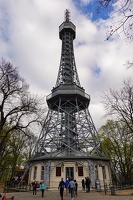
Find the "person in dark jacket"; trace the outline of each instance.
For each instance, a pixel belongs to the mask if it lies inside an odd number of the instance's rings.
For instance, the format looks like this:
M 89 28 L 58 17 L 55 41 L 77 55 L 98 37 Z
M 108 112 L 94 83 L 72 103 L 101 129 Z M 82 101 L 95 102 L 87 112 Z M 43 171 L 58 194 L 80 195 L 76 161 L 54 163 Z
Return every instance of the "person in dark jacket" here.
M 90 192 L 90 185 L 91 181 L 89 177 L 87 177 L 86 180 L 86 192 Z
M 64 183 L 63 178 L 61 178 L 61 181 L 59 183 L 58 189 L 60 189 L 60 194 L 61 200 L 63 200 L 63 196 L 65 185 L 65 181 Z
M 85 182 L 83 178 L 82 181 L 82 191 L 85 191 Z
M 78 184 L 76 180 L 74 180 L 75 186 L 75 192 L 74 196 L 76 199 L 77 196 Z

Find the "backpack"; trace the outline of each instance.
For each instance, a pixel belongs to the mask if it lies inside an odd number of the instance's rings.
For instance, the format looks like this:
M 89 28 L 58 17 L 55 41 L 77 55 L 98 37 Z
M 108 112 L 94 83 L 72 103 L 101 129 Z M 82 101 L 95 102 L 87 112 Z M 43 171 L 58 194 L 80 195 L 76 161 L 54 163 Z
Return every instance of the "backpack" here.
M 74 181 L 71 181 L 71 185 L 70 183 L 71 188 L 75 188 L 75 184 Z

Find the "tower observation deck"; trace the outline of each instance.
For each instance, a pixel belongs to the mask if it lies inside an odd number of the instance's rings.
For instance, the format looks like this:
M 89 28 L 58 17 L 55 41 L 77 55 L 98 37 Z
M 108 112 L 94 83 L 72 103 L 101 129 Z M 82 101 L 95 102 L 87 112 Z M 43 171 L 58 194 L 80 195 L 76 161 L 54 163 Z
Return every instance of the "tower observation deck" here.
M 90 101 L 90 95 L 86 94 L 84 89 L 85 88 L 81 87 L 77 71 L 74 54 L 73 41 L 76 37 L 76 27 L 70 20 L 70 15 L 69 10 L 66 10 L 65 15 L 65 20 L 59 27 L 59 37 L 62 42 L 62 47 L 61 56 L 58 74 L 56 83 L 50 94 L 46 98 L 47 104 L 49 109 L 46 118 L 45 122 L 34 150 L 33 156 L 31 160 L 52 159 L 61 158 L 59 159 L 77 158 L 100 157 L 104 157 L 99 150 L 101 143 L 97 132 L 88 109 Z

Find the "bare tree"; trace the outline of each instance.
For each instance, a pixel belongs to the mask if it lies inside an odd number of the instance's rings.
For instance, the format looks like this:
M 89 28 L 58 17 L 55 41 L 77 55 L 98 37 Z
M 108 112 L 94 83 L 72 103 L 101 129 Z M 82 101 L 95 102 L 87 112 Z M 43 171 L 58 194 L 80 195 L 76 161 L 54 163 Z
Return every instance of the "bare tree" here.
M 113 18 L 117 13 L 116 17 L 117 17 L 115 22 L 112 22 L 112 25 L 110 27 L 110 31 L 109 29 L 107 38 L 108 39 L 115 33 L 117 33 L 118 36 L 123 33 L 125 34 L 126 38 L 132 41 L 133 39 L 133 0 L 96 0 L 100 3 L 101 7 L 99 8 L 104 8 L 111 7 L 111 6 L 115 8 L 113 13 L 112 14 Z
M 105 108 L 106 112 L 106 115 L 116 116 L 117 120 L 121 120 L 126 123 L 132 133 L 133 133 L 133 84 L 131 83 L 131 79 L 126 80 L 128 81 L 124 81 L 124 85 L 122 89 L 120 91 L 116 91 L 112 89 L 111 89 L 103 94 L 103 104 Z
M 110 24 L 110 26 L 107 32 L 107 40 L 109 40 L 115 33 L 119 39 L 121 35 L 124 35 L 127 41 L 128 39 L 131 43 L 133 40 L 133 0 L 96 0 L 100 5 L 99 10 L 105 9 L 110 8 L 111 11 L 113 7 L 114 13 L 113 10 L 110 17 L 112 17 L 112 24 Z M 133 67 L 133 60 L 129 60 L 125 62 L 127 63 L 125 64 L 128 69 L 132 67 Z
M 40 99 L 36 96 L 31 95 L 29 91 L 29 86 L 21 76 L 19 75 L 18 68 L 14 67 L 11 63 L 6 61 L 3 58 L 0 64 L 0 152 L 2 152 L 4 145 L 5 144 L 9 134 L 10 133 L 14 130 L 18 130 L 22 132 L 27 135 L 25 129 L 31 125 L 31 124 L 40 122 L 41 120 L 40 116 L 42 112 L 42 108 L 40 104 L 42 103 Z

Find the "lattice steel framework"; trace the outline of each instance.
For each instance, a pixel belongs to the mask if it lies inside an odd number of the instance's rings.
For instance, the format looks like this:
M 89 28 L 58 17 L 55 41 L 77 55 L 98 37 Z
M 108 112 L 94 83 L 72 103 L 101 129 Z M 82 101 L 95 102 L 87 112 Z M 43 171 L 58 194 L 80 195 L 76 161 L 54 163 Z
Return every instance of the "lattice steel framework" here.
M 88 108 L 90 100 L 90 95 L 86 94 L 84 89 L 81 87 L 76 67 L 74 55 L 73 42 L 75 38 L 76 34 L 76 28 L 74 24 L 70 20 L 70 14 L 67 9 L 65 15 L 65 20 L 59 27 L 59 36 L 62 41 L 62 48 L 61 57 L 58 75 L 55 87 L 53 89 L 51 94 L 47 96 L 47 102 L 49 109 L 44 125 L 34 150 L 32 159 L 54 158 L 56 157 L 60 158 L 62 157 L 66 158 L 71 157 L 75 158 L 77 157 L 100 156 L 104 157 L 104 155 L 99 151 L 101 144 L 99 137 L 93 122 Z

